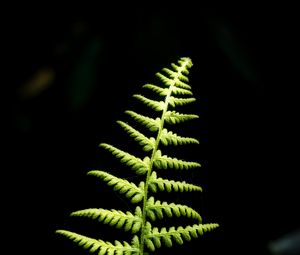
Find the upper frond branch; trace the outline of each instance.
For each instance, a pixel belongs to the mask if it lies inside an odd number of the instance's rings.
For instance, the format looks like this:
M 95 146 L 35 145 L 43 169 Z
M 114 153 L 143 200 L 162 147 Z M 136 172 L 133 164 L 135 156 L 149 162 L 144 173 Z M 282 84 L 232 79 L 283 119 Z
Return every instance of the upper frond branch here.
M 163 217 L 163 212 L 169 217 L 173 217 L 173 215 L 178 216 L 176 217 L 184 216 L 195 219 L 200 223 L 201 223 L 202 219 L 200 215 L 200 214 L 190 207 L 183 205 L 172 203 L 168 204 L 167 202 L 162 202 L 158 200 L 154 201 L 154 197 L 150 197 L 147 202 L 146 213 L 147 211 L 147 216 L 153 221 L 155 221 L 157 216 L 160 219 L 164 218 Z
M 143 174 L 147 173 L 149 167 L 148 160 L 149 162 L 149 158 L 147 157 L 143 160 L 134 156 L 115 147 L 111 145 L 105 143 L 101 143 L 100 146 L 106 149 L 112 153 L 115 157 L 120 159 L 121 163 L 123 163 L 131 167 L 135 172 L 139 174 Z
M 126 111 L 124 112 L 131 116 L 134 120 L 140 123 L 150 130 L 151 131 L 158 131 L 158 130 L 160 126 L 160 120 L 159 118 L 153 119 L 149 117 L 145 116 L 144 116 L 133 111 Z
M 144 135 L 132 127 L 128 124 L 122 121 L 117 121 L 117 122 L 130 136 L 134 138 L 134 140 L 138 142 L 143 148 L 144 151 L 149 151 L 153 149 L 154 147 L 155 141 L 156 140 L 152 137 L 149 138 Z
M 168 89 L 164 88 L 162 88 L 158 86 L 151 84 L 147 84 L 143 86 L 143 87 L 151 90 L 155 92 L 161 96 L 166 96 L 168 92 Z
M 163 83 L 164 84 L 167 86 L 175 86 L 185 89 L 189 89 L 190 91 L 191 87 L 191 86 L 186 83 L 185 82 L 180 80 L 178 77 L 174 78 L 171 78 L 171 79 L 164 75 L 158 72 L 157 74 L 156 72 L 156 75 Z
M 191 120 L 199 118 L 199 116 L 194 114 L 182 114 L 175 111 L 167 111 L 165 115 L 165 121 L 169 124 L 175 124 Z
M 171 168 L 183 170 L 184 169 L 188 169 L 192 168 L 201 167 L 201 166 L 202 165 L 197 162 L 191 162 L 180 160 L 176 158 L 171 158 L 165 155 L 162 155 L 160 150 L 157 150 L 154 160 L 154 165 L 159 169 L 164 169 Z
M 171 96 L 169 99 L 168 103 L 172 106 L 174 107 L 178 105 L 180 106 L 188 104 L 196 101 L 196 99 L 194 98 L 178 98 Z
M 97 170 L 93 170 L 88 172 L 88 176 L 89 175 L 95 176 L 100 178 L 110 186 L 111 186 L 115 187 L 113 189 L 118 192 L 125 195 L 128 199 L 130 199 L 132 203 L 136 203 L 140 202 L 143 198 L 144 194 L 143 185 L 143 183 L 141 183 L 138 188 L 135 183 L 129 182 L 125 179 L 119 178 L 104 171 Z
M 193 95 L 192 91 L 185 89 L 173 86 L 172 89 L 172 93 L 175 95 Z
M 152 192 L 157 192 L 157 188 L 158 189 L 161 191 L 165 191 L 169 192 L 173 191 L 178 192 L 187 192 L 198 191 L 202 191 L 202 188 L 199 186 L 193 184 L 187 183 L 184 181 L 180 182 L 180 181 L 169 180 L 161 178 L 162 177 L 157 178 L 157 175 L 155 171 L 153 171 L 149 179 L 149 188 L 150 188 Z
M 162 111 L 164 109 L 165 103 L 162 101 L 158 101 L 150 99 L 147 98 L 141 95 L 135 94 L 137 95 L 133 95 L 133 97 L 137 98 L 139 100 L 144 104 L 156 111 Z
M 172 80 L 173 78 L 174 80 L 179 78 L 181 80 L 185 82 L 188 82 L 189 81 L 187 76 L 183 75 L 181 71 L 180 70 L 179 68 L 177 72 L 175 72 L 167 68 L 163 68 L 162 70 L 168 74 L 170 78 L 171 76 Z
M 172 68 L 177 72 L 181 72 L 185 74 L 186 75 L 190 74 L 189 73 L 189 72 L 187 68 L 182 68 L 182 66 L 179 66 L 173 63 L 171 63 Z
M 191 143 L 195 144 L 199 144 L 199 142 L 197 139 L 188 137 L 183 137 L 179 136 L 175 133 L 171 132 L 173 131 L 168 131 L 167 129 L 163 129 L 161 135 L 160 139 L 163 145 L 170 145 L 172 144 L 176 146 L 177 145 L 191 144 Z
M 162 74 L 158 72 L 157 74 L 156 72 L 156 75 L 163 83 L 164 84 L 167 86 L 171 86 L 174 85 L 175 81 L 174 80 L 169 78 Z
M 191 89 L 191 86 L 184 82 L 178 79 L 175 79 L 175 81 L 174 85 L 181 88 L 186 89 Z

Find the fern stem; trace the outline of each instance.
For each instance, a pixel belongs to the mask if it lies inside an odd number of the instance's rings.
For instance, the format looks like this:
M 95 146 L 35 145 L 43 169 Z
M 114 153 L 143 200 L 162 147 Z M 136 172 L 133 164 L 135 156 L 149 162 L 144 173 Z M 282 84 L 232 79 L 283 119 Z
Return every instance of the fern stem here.
M 176 81 L 181 74 L 182 72 L 188 64 L 188 60 L 187 59 L 183 65 L 177 70 L 177 76 L 174 77 L 172 83 L 169 87 L 168 92 L 165 98 L 163 111 L 161 117 L 160 125 L 155 142 L 155 143 L 150 160 L 150 163 L 145 182 L 144 193 L 143 203 L 142 214 L 142 224 L 141 228 L 140 245 L 140 255 L 144 255 L 144 241 L 147 233 L 145 233 L 146 219 L 146 206 L 148 198 L 148 193 L 149 179 L 151 175 L 155 156 L 159 146 L 162 131 L 164 127 L 164 123 L 165 115 L 168 109 L 169 102 L 172 92 L 173 88 L 175 85 Z

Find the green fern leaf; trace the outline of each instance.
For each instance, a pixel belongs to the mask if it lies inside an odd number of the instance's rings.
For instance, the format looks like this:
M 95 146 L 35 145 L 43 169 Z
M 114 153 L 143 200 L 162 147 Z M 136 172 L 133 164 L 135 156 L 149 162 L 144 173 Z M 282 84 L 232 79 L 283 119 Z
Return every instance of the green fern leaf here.
M 165 115 L 165 121 L 169 124 L 176 124 L 187 121 L 192 120 L 198 118 L 199 118 L 199 116 L 194 114 L 183 114 L 173 111 L 167 111 Z
M 58 233 L 74 241 L 78 245 L 91 252 L 95 252 L 99 255 L 147 255 L 164 245 L 170 248 L 174 242 L 181 245 L 184 241 L 188 241 L 218 227 L 218 224 L 203 224 L 200 214 L 190 207 L 186 205 L 162 202 L 149 195 L 149 191 L 156 192 L 160 191 L 175 192 L 181 192 L 202 191 L 202 187 L 184 182 L 159 178 L 154 170 L 171 168 L 180 170 L 194 168 L 202 166 L 197 162 L 191 162 L 163 155 L 160 149 L 160 145 L 175 145 L 198 144 L 199 140 L 189 137 L 182 137 L 166 129 L 165 124 L 176 124 L 198 118 L 197 114 L 186 114 L 167 109 L 185 105 L 195 101 L 188 78 L 189 70 L 192 66 L 192 61 L 188 58 L 181 58 L 176 64 L 172 63 L 170 68 L 164 68 L 156 74 L 160 81 L 159 85 L 147 84 L 142 87 L 157 93 L 161 101 L 148 98 L 141 94 L 132 95 L 139 101 L 157 112 L 159 116 L 154 119 L 132 111 L 124 111 L 143 127 L 148 129 L 152 132 L 156 132 L 155 137 L 148 137 L 124 121 L 116 121 L 143 149 L 147 155 L 142 159 L 104 142 L 99 145 L 114 155 L 122 164 L 127 166 L 137 173 L 142 180 L 138 185 L 103 171 L 93 170 L 87 173 L 101 179 L 115 191 L 129 199 L 132 204 L 140 203 L 140 207 L 136 205 L 134 213 L 130 211 L 124 212 L 120 210 L 113 209 L 93 208 L 76 211 L 70 215 L 80 217 L 86 217 L 132 233 L 133 237 L 130 244 L 125 241 L 121 242 L 117 240 L 113 243 L 106 241 L 94 239 L 65 230 L 57 230 Z M 198 224 L 184 227 L 180 226 L 176 228 L 173 226 L 168 229 L 164 227 L 160 229 L 151 226 L 150 221 L 167 217 L 185 217 L 195 220 Z
M 151 131 L 158 131 L 160 126 L 160 118 L 153 119 L 142 115 L 137 113 L 133 111 L 126 111 L 124 112 L 131 116 L 134 120 L 140 123 Z
M 194 138 L 184 137 L 179 136 L 171 131 L 166 130 L 168 129 L 163 129 L 161 134 L 160 139 L 162 143 L 163 144 L 167 146 L 172 144 L 176 146 L 177 145 L 191 144 L 191 143 L 195 144 L 199 144 L 199 142 L 198 140 Z
M 169 99 L 168 103 L 173 107 L 176 107 L 177 105 L 182 106 L 193 102 L 197 100 L 194 98 L 176 98 L 172 96 Z
M 89 175 L 95 176 L 100 178 L 104 181 L 110 186 L 114 186 L 114 190 L 120 192 L 120 193 L 125 195 L 128 199 L 130 199 L 132 203 L 136 203 L 142 201 L 144 192 L 141 183 L 139 187 L 138 187 L 133 183 L 121 178 L 119 178 L 106 172 L 98 170 L 93 170 L 88 172 L 88 176 Z
M 149 250 L 153 252 L 154 250 L 155 252 L 155 246 L 151 239 L 146 239 L 145 242 L 146 245 Z
M 111 145 L 105 143 L 101 143 L 100 146 L 110 151 L 115 157 L 120 159 L 121 163 L 123 163 L 131 167 L 137 174 L 141 174 L 142 175 L 148 172 L 149 166 L 150 165 L 146 164 L 147 160 L 146 158 L 143 160 L 134 156 L 115 147 Z
M 182 192 L 187 191 L 185 192 L 198 191 L 202 191 L 202 188 L 199 186 L 192 184 L 187 183 L 184 181 L 181 182 L 172 180 L 163 179 L 159 177 L 158 179 L 155 171 L 153 171 L 149 179 L 149 186 L 152 192 L 157 192 L 157 188 L 161 191 L 165 191 L 170 192 L 172 191 L 179 192 L 177 191 Z
M 89 208 L 91 209 L 86 209 L 78 211 L 71 213 L 71 216 L 84 217 L 93 218 L 91 219 L 96 219 L 100 222 L 102 222 L 105 224 L 109 224 L 110 226 L 114 226 L 118 228 L 123 228 L 127 231 L 131 230 L 132 233 L 135 233 L 139 231 L 141 227 L 142 223 L 142 218 L 136 215 L 134 215 L 130 212 L 125 213 L 119 210 L 115 210 L 115 209 L 108 210 L 100 208 L 99 209 L 93 208 Z M 127 228 L 124 227 L 127 226 Z
M 158 72 L 157 74 L 156 72 L 156 76 L 167 86 L 174 86 L 175 83 L 174 80 L 169 78 L 162 74 Z
M 179 72 L 171 70 L 168 68 L 164 68 L 161 70 L 168 74 L 169 77 L 173 79 L 177 78 L 178 76 L 178 74 Z
M 214 223 L 211 223 L 207 224 L 195 224 L 192 226 L 188 226 L 184 228 L 180 226 L 181 227 L 174 228 L 176 227 L 170 227 L 168 231 L 164 226 L 160 231 L 156 227 L 152 229 L 151 230 L 146 236 L 146 240 L 150 240 L 152 241 L 157 238 L 162 239 L 163 243 L 168 247 L 171 247 L 173 243 L 172 244 L 172 239 L 179 244 L 183 244 L 183 240 L 182 238 L 187 241 L 191 241 L 191 237 L 196 238 L 199 236 L 197 234 L 202 235 L 206 232 L 211 231 L 219 226 L 218 224 Z M 156 247 L 154 248 L 158 248 L 160 247 Z
M 130 136 L 134 138 L 134 140 L 138 142 L 143 148 L 144 151 L 149 151 L 153 150 L 155 143 L 155 139 L 152 137 L 149 138 L 144 135 L 129 125 L 125 123 L 122 121 L 117 121 L 117 122 Z
M 162 111 L 164 109 L 165 105 L 166 104 L 162 101 L 158 101 L 149 99 L 141 95 L 135 94 L 137 95 L 133 95 L 133 97 L 137 98 L 139 100 L 144 104 L 148 106 L 154 110 L 157 111 Z
M 183 74 L 184 73 L 179 73 L 178 78 L 182 81 L 186 83 L 190 82 L 189 81 L 188 77 Z
M 151 84 L 147 84 L 143 86 L 143 87 L 151 90 L 155 92 L 161 96 L 166 96 L 168 93 L 168 89 L 164 88 L 162 88 L 158 86 Z
M 56 233 L 66 237 L 76 243 L 83 248 L 91 253 L 95 253 L 97 250 L 99 255 L 110 254 L 134 255 L 138 255 L 139 253 L 139 248 L 131 245 L 125 241 L 123 241 L 123 244 L 116 240 L 114 245 L 110 242 L 106 242 L 102 240 L 90 238 L 70 231 L 62 230 L 57 230 Z
M 157 150 L 155 155 L 154 162 L 155 167 L 159 169 L 164 169 L 171 168 L 183 170 L 184 169 L 188 169 L 192 168 L 201 167 L 201 166 L 202 165 L 197 162 L 191 162 L 180 160 L 176 158 L 172 158 L 168 157 L 165 155 L 161 155 L 161 151 L 159 150 Z
M 174 214 L 176 217 L 185 216 L 189 218 L 195 219 L 200 223 L 202 222 L 202 218 L 201 218 L 200 214 L 193 209 L 187 206 L 173 203 L 169 204 L 166 202 L 162 202 L 158 200 L 154 202 L 154 197 L 150 197 L 147 202 L 146 209 L 147 216 L 150 212 L 151 216 L 150 215 L 152 221 L 153 219 L 153 222 L 156 218 L 162 219 L 163 217 L 163 212 L 169 217 L 173 217 Z
M 186 89 L 191 89 L 191 87 L 186 83 L 178 79 L 175 79 L 175 81 L 174 85 L 181 88 Z
M 173 86 L 172 89 L 172 93 L 175 95 L 193 95 L 192 91 L 185 89 Z

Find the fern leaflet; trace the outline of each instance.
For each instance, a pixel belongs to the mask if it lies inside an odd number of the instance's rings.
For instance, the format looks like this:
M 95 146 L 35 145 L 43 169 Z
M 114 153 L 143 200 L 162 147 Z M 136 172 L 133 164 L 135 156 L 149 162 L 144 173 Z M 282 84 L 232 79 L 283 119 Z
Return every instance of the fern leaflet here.
M 192 184 L 186 183 L 185 181 L 181 182 L 172 180 L 163 179 L 159 177 L 158 179 L 155 171 L 153 171 L 149 179 L 149 188 L 150 188 L 152 192 L 157 192 L 157 188 L 158 189 L 161 191 L 165 191 L 169 192 L 173 191 L 178 192 L 184 192 L 198 191 L 202 191 L 202 188 L 199 186 Z
M 157 131 L 158 131 L 160 124 L 160 119 L 158 118 L 154 119 L 146 116 L 144 116 L 133 111 L 128 111 L 124 112 L 131 116 L 134 120 L 140 123 L 144 126 L 148 128 L 149 130 L 154 132 Z
M 131 167 L 135 172 L 139 174 L 143 174 L 147 173 L 149 167 L 148 164 L 149 158 L 147 157 L 143 158 L 145 159 L 143 160 L 134 156 L 115 147 L 111 145 L 105 143 L 101 143 L 100 146 L 110 151 L 115 157 L 120 159 L 121 163 L 123 163 Z
M 176 124 L 187 121 L 199 118 L 199 116 L 194 114 L 183 114 L 173 111 L 167 111 L 165 115 L 165 121 L 169 124 Z
M 95 253 L 97 250 L 99 255 L 109 254 L 128 255 L 138 255 L 139 253 L 139 249 L 137 240 L 137 236 L 135 236 L 134 240 L 133 240 L 131 245 L 125 241 L 123 241 L 123 244 L 120 242 L 116 240 L 114 246 L 111 242 L 100 240 L 95 239 L 84 236 L 73 232 L 64 230 L 57 230 L 56 233 L 60 234 L 68 238 L 90 252 L 91 253 Z
M 115 187 L 113 189 L 118 192 L 125 195 L 128 199 L 130 199 L 132 203 L 136 203 L 140 202 L 143 198 L 144 190 L 144 184 L 142 181 L 139 185 L 139 187 L 137 187 L 135 183 L 131 183 L 126 180 L 112 175 L 106 172 L 98 170 L 93 170 L 88 172 L 88 175 L 90 175 L 98 177 L 102 179 L 110 186 L 111 186 Z

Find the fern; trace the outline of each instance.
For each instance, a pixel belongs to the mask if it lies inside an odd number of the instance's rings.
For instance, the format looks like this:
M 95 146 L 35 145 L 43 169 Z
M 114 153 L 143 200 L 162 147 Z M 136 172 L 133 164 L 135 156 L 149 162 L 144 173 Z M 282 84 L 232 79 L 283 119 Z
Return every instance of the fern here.
M 99 178 L 125 197 L 135 206 L 134 212 L 125 212 L 113 209 L 93 208 L 73 212 L 70 216 L 79 217 L 86 217 L 132 233 L 133 237 L 130 243 L 126 242 L 115 241 L 114 244 L 103 240 L 98 240 L 66 230 L 56 230 L 57 233 L 70 239 L 85 249 L 102 255 L 106 254 L 111 255 L 144 255 L 154 251 L 163 245 L 170 247 L 175 243 L 181 244 L 218 227 L 217 223 L 203 223 L 201 215 L 189 206 L 156 200 L 154 194 L 160 191 L 175 192 L 187 192 L 202 191 L 202 187 L 183 181 L 168 180 L 156 175 L 165 169 L 188 170 L 202 166 L 197 162 L 192 162 L 162 154 L 160 146 L 195 144 L 200 143 L 197 139 L 189 137 L 183 137 L 166 129 L 165 123 L 173 125 L 198 118 L 197 114 L 186 114 L 172 110 L 178 106 L 183 106 L 196 100 L 193 96 L 187 75 L 192 65 L 191 58 L 181 58 L 177 64 L 172 63 L 170 68 L 164 68 L 161 73 L 157 73 L 157 77 L 161 80 L 162 85 L 147 84 L 143 87 L 164 98 L 163 102 L 148 98 L 140 94 L 133 95 L 136 99 L 156 112 L 159 116 L 155 118 L 148 117 L 134 111 L 125 111 L 129 116 L 141 126 L 149 129 L 155 137 L 149 137 L 131 125 L 122 121 L 116 121 L 142 148 L 148 154 L 144 158 L 140 158 L 114 146 L 106 143 L 101 143 L 100 147 L 108 151 L 123 164 L 128 166 L 143 179 L 138 185 L 104 171 L 96 170 L 89 171 L 88 174 Z M 163 228 L 152 227 L 152 222 L 165 217 L 186 217 L 196 222 L 194 225 Z

